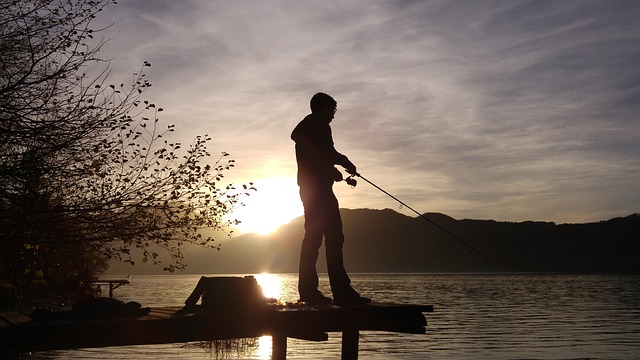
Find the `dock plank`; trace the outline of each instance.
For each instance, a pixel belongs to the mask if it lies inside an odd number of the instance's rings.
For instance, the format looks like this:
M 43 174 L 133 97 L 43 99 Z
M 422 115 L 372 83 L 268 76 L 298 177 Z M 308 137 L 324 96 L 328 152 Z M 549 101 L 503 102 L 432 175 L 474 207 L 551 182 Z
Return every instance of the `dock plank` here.
M 182 311 L 180 307 L 151 308 L 147 315 L 130 318 L 108 318 L 38 321 L 19 313 L 0 313 L 5 325 L 0 327 L 0 347 L 16 353 L 47 350 L 170 343 L 256 337 L 267 335 L 317 341 L 327 340 L 329 332 L 369 330 L 424 334 L 427 322 L 423 313 L 433 311 L 433 306 L 423 305 L 381 304 L 375 303 L 353 307 L 330 306 L 304 309 L 268 308 L 251 311 L 234 311 L 230 309 L 216 312 L 195 311 L 191 313 Z
M 32 322 L 33 320 L 32 318 L 26 315 L 19 312 L 0 312 L 0 319 L 2 319 L 6 324 L 14 326 L 17 325 L 24 325 L 24 324 Z

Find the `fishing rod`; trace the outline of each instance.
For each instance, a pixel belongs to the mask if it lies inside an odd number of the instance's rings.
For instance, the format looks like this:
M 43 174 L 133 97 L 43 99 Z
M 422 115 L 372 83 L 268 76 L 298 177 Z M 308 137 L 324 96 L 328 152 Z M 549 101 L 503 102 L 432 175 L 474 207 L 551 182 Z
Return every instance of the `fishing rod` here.
M 345 181 L 349 186 L 355 187 L 357 183 L 354 177 L 358 177 L 371 185 L 396 201 L 416 214 L 456 240 L 475 252 L 485 259 L 492 263 L 496 263 L 494 261 L 474 247 L 469 244 L 458 237 L 446 229 L 417 211 L 399 199 L 383 189 L 371 181 L 364 177 L 359 173 L 355 173 L 346 178 Z

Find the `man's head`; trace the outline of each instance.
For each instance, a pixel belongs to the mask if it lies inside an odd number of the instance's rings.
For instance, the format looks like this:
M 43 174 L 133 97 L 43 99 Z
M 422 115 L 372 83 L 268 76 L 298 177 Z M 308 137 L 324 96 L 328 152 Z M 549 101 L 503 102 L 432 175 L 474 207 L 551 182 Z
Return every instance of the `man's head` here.
M 311 99 L 310 104 L 311 111 L 312 113 L 328 119 L 328 122 L 332 120 L 334 115 L 337 110 L 337 103 L 332 97 L 325 93 L 319 92 L 314 95 Z

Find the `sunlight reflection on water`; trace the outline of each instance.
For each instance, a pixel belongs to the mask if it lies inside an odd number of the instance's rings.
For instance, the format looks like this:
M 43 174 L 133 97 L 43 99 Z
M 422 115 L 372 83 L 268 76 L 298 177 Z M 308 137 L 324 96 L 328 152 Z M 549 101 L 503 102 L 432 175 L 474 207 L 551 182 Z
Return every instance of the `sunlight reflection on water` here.
M 261 286 L 263 293 L 265 297 L 273 299 L 280 300 L 283 294 L 282 284 L 281 277 L 277 275 L 273 274 L 265 273 L 255 275 L 257 283 Z
M 426 314 L 429 323 L 426 336 L 379 332 L 362 332 L 360 342 L 360 358 L 367 359 L 523 359 L 575 359 L 579 358 L 602 359 L 636 359 L 640 351 L 640 276 L 570 275 L 496 275 L 368 274 L 352 274 L 353 284 L 362 294 L 373 297 L 374 301 L 425 304 L 433 304 L 436 312 Z M 200 276 L 182 275 L 137 276 L 130 279 L 131 285 L 116 289 L 114 296 L 123 301 L 137 301 L 146 306 L 181 306 L 196 284 Z M 182 344 L 166 344 L 150 346 L 124 347 L 38 353 L 31 359 L 215 359 L 215 355 L 206 349 Z M 340 359 L 341 339 L 340 333 L 330 333 L 328 342 L 315 342 L 287 339 L 287 359 Z M 256 279 L 265 284 L 265 291 L 281 302 L 297 300 L 297 274 L 257 274 Z M 230 359 L 270 359 L 271 339 L 263 336 L 252 350 L 237 356 L 229 355 Z M 326 275 L 320 275 L 321 291 L 330 294 Z
M 259 338 L 258 342 L 257 357 L 260 359 L 269 359 L 271 358 L 272 346 L 272 337 L 270 336 L 263 336 Z

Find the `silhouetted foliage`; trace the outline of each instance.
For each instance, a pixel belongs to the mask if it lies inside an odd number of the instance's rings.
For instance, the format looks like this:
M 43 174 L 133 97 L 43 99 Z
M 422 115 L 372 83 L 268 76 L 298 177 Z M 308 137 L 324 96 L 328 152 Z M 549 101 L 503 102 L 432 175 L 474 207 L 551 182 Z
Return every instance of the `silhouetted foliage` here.
M 254 188 L 249 184 L 238 191 L 232 186 L 217 187 L 225 172 L 235 165 L 225 152 L 212 164 L 203 163 L 210 155 L 206 148 L 209 136 L 199 136 L 185 149 L 167 138 L 175 126 L 162 126 L 157 116 L 164 110 L 141 97 L 150 85 L 143 70 L 151 65 L 146 61 L 128 84 L 111 84 L 109 63 L 97 55 L 106 40 L 93 38 L 98 33 L 90 28 L 91 21 L 111 0 L 54 1 L 48 0 L 14 1 L 1 0 L 0 5 L 0 248 L 0 277 L 7 276 L 14 281 L 38 278 L 89 276 L 103 270 L 108 260 L 116 258 L 135 265 L 131 250 L 137 248 L 142 253 L 141 262 L 151 261 L 170 271 L 183 268 L 182 249 L 186 243 L 215 247 L 214 239 L 202 236 L 200 230 L 205 228 L 224 229 L 230 222 L 224 218 L 237 203 L 240 195 Z

